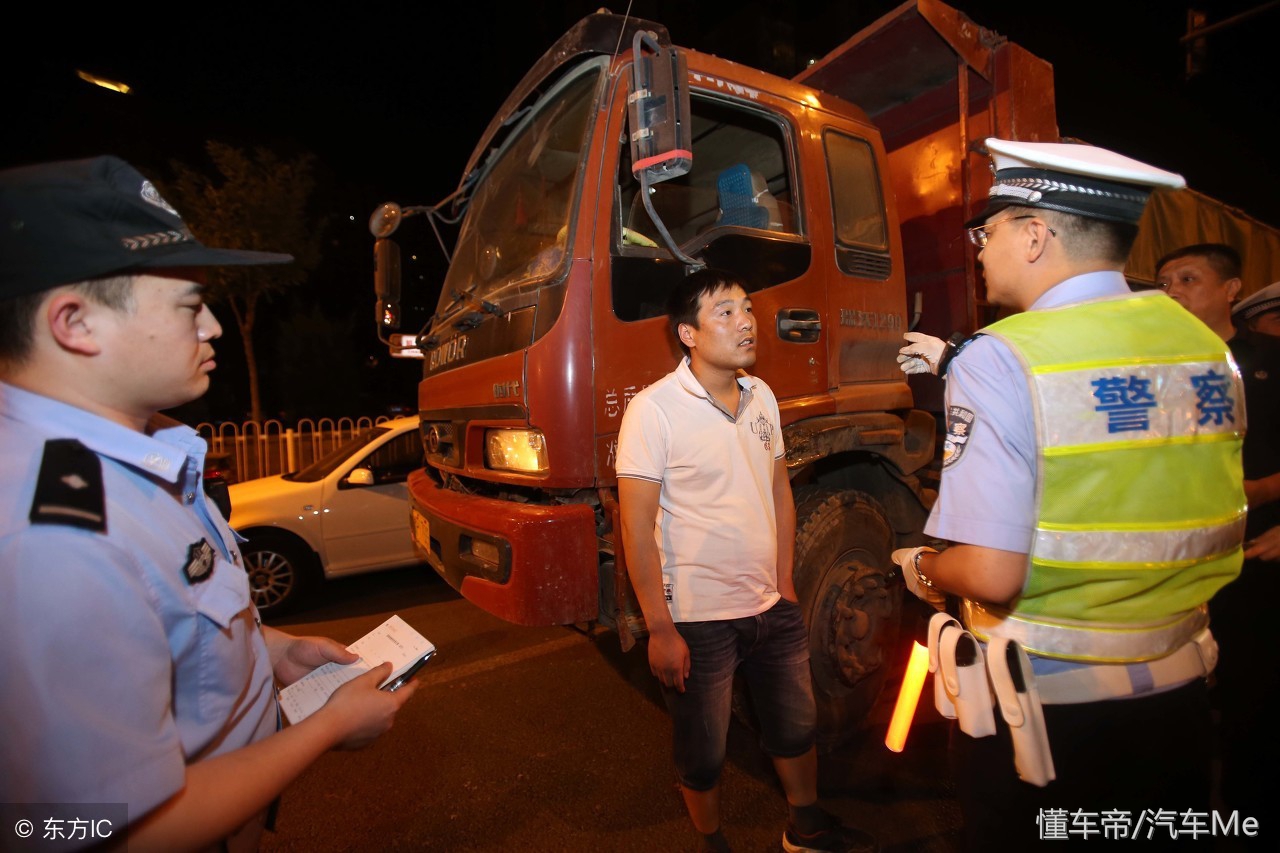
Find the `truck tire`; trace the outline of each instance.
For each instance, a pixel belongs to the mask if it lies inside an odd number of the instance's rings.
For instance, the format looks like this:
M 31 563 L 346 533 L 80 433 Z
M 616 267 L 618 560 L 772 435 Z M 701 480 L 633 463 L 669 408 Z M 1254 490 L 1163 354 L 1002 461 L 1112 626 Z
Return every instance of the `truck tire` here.
M 262 616 L 274 616 L 286 613 L 299 603 L 310 584 L 317 569 L 314 553 L 301 542 L 288 535 L 267 532 L 252 534 L 241 549 L 249 582 L 251 598 Z
M 895 655 L 901 620 L 902 586 L 889 581 L 894 534 L 881 505 L 866 493 L 809 485 L 796 490 L 797 530 L 795 554 L 795 585 L 809 630 L 810 659 L 818 717 L 818 751 L 830 752 L 857 732 L 874 706 L 886 682 Z

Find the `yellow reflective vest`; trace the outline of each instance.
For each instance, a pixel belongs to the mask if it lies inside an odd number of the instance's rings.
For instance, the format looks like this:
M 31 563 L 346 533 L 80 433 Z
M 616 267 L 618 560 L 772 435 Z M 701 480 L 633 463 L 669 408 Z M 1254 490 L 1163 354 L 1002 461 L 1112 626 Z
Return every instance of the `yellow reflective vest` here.
M 1149 291 L 1012 315 L 983 330 L 1010 346 L 1025 370 L 1033 404 L 1037 446 L 1037 518 L 1027 582 L 1012 611 L 966 602 L 971 629 L 979 636 L 1006 635 L 1019 639 L 1030 652 L 1067 659 L 1117 662 L 1154 659 L 1170 652 L 1204 624 L 1204 602 L 1240 573 L 1245 512 L 1240 450 L 1245 426 L 1243 387 L 1226 343 L 1166 295 Z

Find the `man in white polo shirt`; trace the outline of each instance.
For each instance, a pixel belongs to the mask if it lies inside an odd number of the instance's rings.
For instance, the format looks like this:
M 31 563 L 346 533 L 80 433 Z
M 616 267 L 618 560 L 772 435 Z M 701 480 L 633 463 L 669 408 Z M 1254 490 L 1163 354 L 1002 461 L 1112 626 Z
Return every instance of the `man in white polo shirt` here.
M 636 395 L 623 415 L 616 463 L 625 557 L 647 623 L 649 660 L 672 716 L 675 764 L 684 800 L 706 850 L 729 850 L 720 826 L 719 778 L 724 759 L 735 672 L 743 672 L 761 725 L 761 742 L 777 770 L 791 811 L 782 846 L 788 851 L 876 850 L 870 835 L 843 826 L 817 805 L 815 732 L 816 716 L 808 659 L 807 636 L 792 578 L 795 517 L 776 398 L 764 382 L 742 372 L 756 362 L 756 333 L 749 295 L 737 275 L 707 268 L 685 278 L 668 301 L 669 326 L 686 356 L 674 371 Z

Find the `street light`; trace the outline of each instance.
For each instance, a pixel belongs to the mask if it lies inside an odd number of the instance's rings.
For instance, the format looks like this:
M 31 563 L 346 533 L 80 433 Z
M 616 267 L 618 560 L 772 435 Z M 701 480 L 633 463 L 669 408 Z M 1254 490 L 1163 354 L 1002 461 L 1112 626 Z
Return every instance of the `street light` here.
M 77 70 L 77 76 L 81 79 L 87 82 L 100 87 L 123 94 L 130 94 L 131 88 L 128 84 L 97 76 L 82 70 Z

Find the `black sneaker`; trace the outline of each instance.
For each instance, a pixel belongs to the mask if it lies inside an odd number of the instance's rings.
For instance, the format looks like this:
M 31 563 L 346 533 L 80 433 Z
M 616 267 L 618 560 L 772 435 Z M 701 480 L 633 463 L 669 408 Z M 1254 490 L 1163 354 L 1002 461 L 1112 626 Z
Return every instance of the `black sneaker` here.
M 802 835 L 790 822 L 783 834 L 783 849 L 789 853 L 878 853 L 880 848 L 874 837 L 864 831 L 843 825 L 835 816 L 827 814 L 829 822 L 827 827 L 811 835 Z

